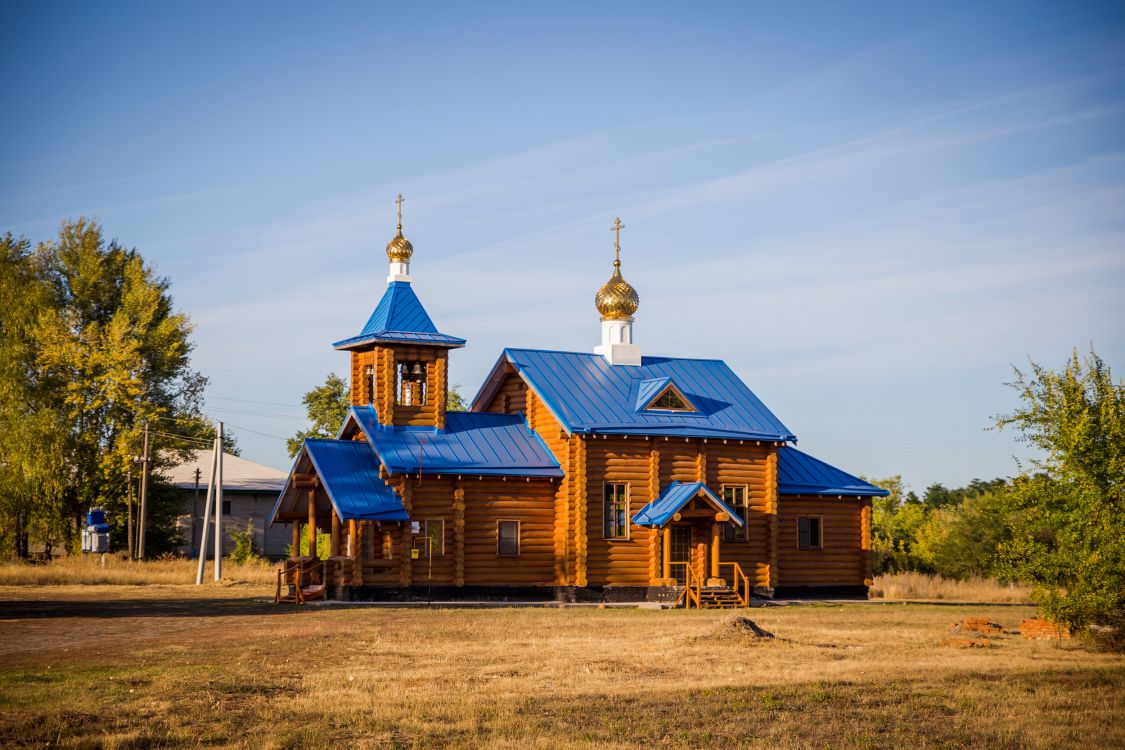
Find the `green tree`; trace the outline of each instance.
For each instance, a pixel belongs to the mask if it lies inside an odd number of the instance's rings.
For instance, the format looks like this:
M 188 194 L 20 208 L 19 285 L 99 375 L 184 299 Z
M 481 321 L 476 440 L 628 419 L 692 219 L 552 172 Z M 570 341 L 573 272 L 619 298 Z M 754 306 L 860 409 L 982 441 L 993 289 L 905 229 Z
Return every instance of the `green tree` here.
M 469 410 L 469 405 L 462 395 L 458 384 L 453 384 L 448 388 L 447 395 L 447 411 L 456 411 L 463 412 Z
M 889 478 L 868 481 L 889 491 L 889 496 L 874 498 L 872 511 L 872 544 L 874 556 L 874 570 L 876 574 L 919 569 L 920 563 L 912 551 L 917 532 L 925 520 L 925 508 L 914 493 L 907 490 L 901 476 L 897 475 Z
M 324 383 L 307 392 L 302 399 L 308 418 L 312 422 L 312 426 L 305 430 L 300 430 L 287 440 L 287 447 L 290 458 L 294 458 L 300 450 L 302 444 L 305 439 L 328 439 L 335 438 L 347 416 L 350 405 L 350 392 L 348 384 L 338 375 L 329 374 Z M 446 402 L 448 411 L 466 411 L 469 407 L 460 392 L 460 387 L 455 384 L 448 387 Z
M 1125 381 L 1114 382 L 1109 368 L 1093 350 L 1083 358 L 1075 350 L 1062 372 L 1054 372 L 1032 362 L 1030 374 L 1016 369 L 1015 388 L 1022 403 L 1014 412 L 995 418 L 996 427 L 1018 429 L 1020 440 L 1040 450 L 1046 457 L 1035 461 L 1014 481 L 1007 505 L 1012 523 L 1012 538 L 1001 545 L 1001 563 L 1010 576 L 1032 582 L 1036 599 L 1048 617 L 1078 630 L 1100 623 L 1125 628 L 1125 404 Z
M 912 550 L 918 561 L 927 569 L 944 577 L 957 579 L 994 576 L 999 548 L 1010 536 L 1004 489 L 977 492 L 952 505 L 944 503 L 927 512 L 926 519 L 916 531 Z M 963 490 L 946 490 L 955 498 Z
M 348 413 L 350 402 L 349 388 L 347 382 L 334 373 L 328 375 L 324 383 L 307 392 L 302 400 L 312 425 L 309 429 L 299 431 L 286 441 L 290 458 L 294 458 L 300 450 L 301 446 L 305 439 L 330 439 L 336 437 Z
M 5 488 L 4 515 L 2 539 L 18 541 L 9 548 L 26 555 L 18 540 L 29 534 L 46 545 L 63 544 L 74 550 L 83 512 L 93 506 L 105 507 L 123 545 L 125 477 L 140 451 L 143 424 L 164 425 L 163 436 L 154 435 L 152 456 L 157 482 L 160 469 L 188 450 L 192 439 L 206 438 L 211 429 L 200 421 L 200 401 L 206 380 L 189 366 L 191 328 L 186 317 L 173 309 L 168 280 L 156 276 L 137 251 L 104 240 L 99 224 L 83 219 L 63 223 L 56 239 L 29 250 L 26 241 L 4 237 L 2 282 L 5 296 L 16 290 L 18 305 L 5 303 L 0 377 L 2 393 L 0 463 L 28 468 L 27 478 Z M 146 551 L 159 552 L 176 540 L 172 529 L 150 524 Z M 152 520 L 164 517 L 158 503 L 150 507 Z

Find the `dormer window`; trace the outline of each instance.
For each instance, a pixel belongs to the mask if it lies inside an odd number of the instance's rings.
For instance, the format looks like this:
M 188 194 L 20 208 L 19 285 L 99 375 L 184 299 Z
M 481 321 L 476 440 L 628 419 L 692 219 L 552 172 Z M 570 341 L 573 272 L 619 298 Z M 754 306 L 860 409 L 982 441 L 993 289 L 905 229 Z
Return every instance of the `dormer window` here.
M 692 409 L 676 391 L 673 387 L 669 387 L 649 405 L 648 409 L 654 409 L 680 411 L 691 411 Z
M 643 380 L 639 387 L 636 407 L 638 412 L 654 411 L 675 412 L 686 412 L 693 413 L 698 411 L 681 389 L 680 390 L 670 377 Z
M 418 361 L 405 361 L 400 363 L 397 369 L 397 382 L 396 386 L 397 404 L 405 406 L 421 406 L 426 404 L 426 363 Z

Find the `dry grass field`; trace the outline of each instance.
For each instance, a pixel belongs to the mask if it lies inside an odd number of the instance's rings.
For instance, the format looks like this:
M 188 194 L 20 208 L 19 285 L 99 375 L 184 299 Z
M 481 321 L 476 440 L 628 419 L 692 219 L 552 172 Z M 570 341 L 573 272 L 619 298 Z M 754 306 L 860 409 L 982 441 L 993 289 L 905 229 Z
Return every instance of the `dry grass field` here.
M 730 633 L 730 612 L 629 609 L 421 609 L 337 606 L 277 607 L 267 602 L 268 587 L 247 585 L 0 586 L 0 747 L 245 747 L 249 748 L 578 747 L 912 747 L 1089 748 L 1125 746 L 1125 658 L 1085 651 L 1078 645 L 999 637 L 991 648 L 963 649 L 940 645 L 951 623 L 967 616 L 986 616 L 1010 628 L 1034 612 L 1030 607 L 893 604 L 799 605 L 752 609 L 749 616 L 778 637 L 764 640 Z
M 922 573 L 904 572 L 877 576 L 870 590 L 871 598 L 889 600 L 1021 603 L 1030 603 L 1031 586 L 1022 584 L 1006 584 L 994 579 L 976 578 L 965 580 L 946 579 L 939 576 Z
M 106 585 L 185 584 L 194 582 L 197 569 L 197 561 L 179 558 L 133 561 L 114 555 L 79 555 L 57 559 L 48 564 L 30 564 L 19 562 L 0 563 L 0 585 Z M 233 581 L 267 584 L 275 581 L 277 565 L 264 561 L 236 565 L 223 561 L 222 576 Z M 209 561 L 205 569 L 205 580 L 213 580 L 213 563 Z

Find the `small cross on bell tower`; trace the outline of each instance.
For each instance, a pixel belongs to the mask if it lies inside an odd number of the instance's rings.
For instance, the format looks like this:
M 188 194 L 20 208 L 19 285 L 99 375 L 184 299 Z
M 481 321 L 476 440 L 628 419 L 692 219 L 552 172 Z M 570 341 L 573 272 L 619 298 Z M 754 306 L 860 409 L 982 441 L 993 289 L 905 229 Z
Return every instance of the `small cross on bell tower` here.
M 412 278 L 410 274 L 410 262 L 413 252 L 413 248 L 410 242 L 402 235 L 402 206 L 404 199 L 401 193 L 396 196 L 397 229 L 396 234 L 388 244 L 386 250 L 390 266 L 390 270 L 387 283 L 400 282 L 411 282 Z

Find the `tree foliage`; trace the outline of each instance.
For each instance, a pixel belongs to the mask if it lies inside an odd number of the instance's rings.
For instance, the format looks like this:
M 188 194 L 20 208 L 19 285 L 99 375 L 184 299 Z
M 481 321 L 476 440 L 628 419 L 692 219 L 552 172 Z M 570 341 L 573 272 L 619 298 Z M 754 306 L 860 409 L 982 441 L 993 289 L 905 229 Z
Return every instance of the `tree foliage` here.
M 1036 461 L 1015 480 L 1007 501 L 1013 536 L 1001 545 L 1001 561 L 1010 575 L 1035 583 L 1034 595 L 1048 617 L 1080 630 L 1096 623 L 1125 627 L 1125 382 L 1113 381 L 1110 369 L 1092 349 L 1084 358 L 1075 351 L 1061 372 L 1053 372 L 1033 362 L 1029 373 L 1016 369 L 1016 381 L 1010 385 L 1020 394 L 1021 406 L 1011 413 L 995 418 L 998 428 L 1017 428 L 1020 440 L 1040 450 L 1045 457 Z
M 287 440 L 287 447 L 290 458 L 296 457 L 305 439 L 328 439 L 335 438 L 347 415 L 350 404 L 349 386 L 346 381 L 333 373 L 328 375 L 324 383 L 305 393 L 302 400 L 312 426 L 305 430 L 301 430 Z
M 180 459 L 193 443 L 170 434 L 205 440 L 212 430 L 199 419 L 204 378 L 190 368 L 190 325 L 185 315 L 174 311 L 167 279 L 158 277 L 137 251 L 104 240 L 98 223 L 82 219 L 64 222 L 56 239 L 31 249 L 29 242 L 6 235 L 0 243 L 0 436 L 0 465 L 19 468 L 0 480 L 0 546 L 26 556 L 31 542 L 75 548 L 82 514 L 90 507 L 104 507 L 115 530 L 115 546 L 124 546 L 124 503 L 127 473 L 140 453 L 144 422 L 154 425 L 151 455 L 156 485 L 161 467 Z M 159 552 L 176 542 L 158 491 L 151 506 L 146 551 Z
M 977 576 L 994 576 L 997 572 L 997 554 L 1000 543 L 1010 537 L 1005 500 L 1008 481 L 1004 479 L 985 481 L 975 479 L 965 487 L 949 489 L 940 484 L 931 485 L 920 499 L 906 488 L 900 476 L 869 481 L 889 491 L 887 498 L 874 498 L 872 527 L 875 574 L 911 571 L 935 573 L 947 578 L 962 579 Z

